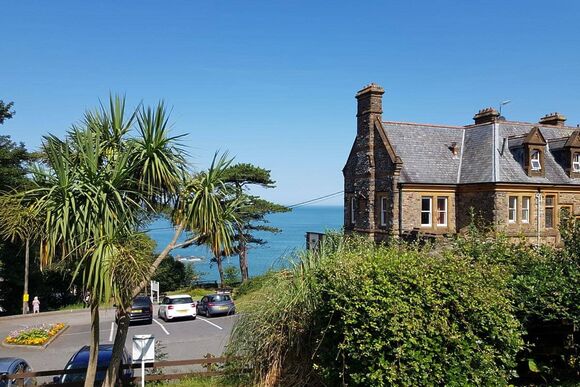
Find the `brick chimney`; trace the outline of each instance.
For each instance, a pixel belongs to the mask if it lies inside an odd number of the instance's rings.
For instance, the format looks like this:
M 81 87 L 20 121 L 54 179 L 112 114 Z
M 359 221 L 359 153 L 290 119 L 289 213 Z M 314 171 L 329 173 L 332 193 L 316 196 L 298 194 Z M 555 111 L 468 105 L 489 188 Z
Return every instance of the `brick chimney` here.
M 500 116 L 499 112 L 495 109 L 491 107 L 489 107 L 479 111 L 473 118 L 475 122 L 476 125 L 479 124 L 496 122 L 499 118 Z
M 371 83 L 363 88 L 355 95 L 358 102 L 357 111 L 357 134 L 363 134 L 368 132 L 373 121 L 371 118 L 375 117 L 382 121 L 382 96 L 384 93 L 384 89 L 377 84 Z
M 553 113 L 547 114 L 539 120 L 539 123 L 543 125 L 563 126 L 565 125 L 566 117 L 559 113 L 555 112 Z

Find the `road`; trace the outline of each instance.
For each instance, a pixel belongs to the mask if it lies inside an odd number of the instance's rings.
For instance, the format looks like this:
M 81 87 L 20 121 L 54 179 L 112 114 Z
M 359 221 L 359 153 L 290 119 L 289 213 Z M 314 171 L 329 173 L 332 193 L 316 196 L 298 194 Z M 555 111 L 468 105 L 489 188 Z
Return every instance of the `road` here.
M 131 325 L 126 343 L 126 348 L 130 355 L 133 336 L 137 334 L 152 334 L 164 347 L 161 351 L 167 354 L 166 360 L 175 360 L 200 358 L 209 353 L 217 356 L 223 353 L 236 316 L 212 317 L 211 318 L 199 317 L 195 320 L 188 320 L 165 322 L 156 318 L 152 325 Z M 8 318 L 0 318 L 0 338 L 4 338 L 13 330 L 36 324 L 63 322 L 69 325 L 68 329 L 44 350 L 39 349 L 13 348 L 0 347 L 0 357 L 11 356 L 20 357 L 26 359 L 34 370 L 62 369 L 70 357 L 81 347 L 89 343 L 90 327 L 90 316 L 88 310 L 78 311 L 40 314 Z M 100 311 L 100 327 L 101 343 L 112 343 L 115 331 L 114 314 L 113 308 Z M 158 316 L 156 308 L 154 316 Z

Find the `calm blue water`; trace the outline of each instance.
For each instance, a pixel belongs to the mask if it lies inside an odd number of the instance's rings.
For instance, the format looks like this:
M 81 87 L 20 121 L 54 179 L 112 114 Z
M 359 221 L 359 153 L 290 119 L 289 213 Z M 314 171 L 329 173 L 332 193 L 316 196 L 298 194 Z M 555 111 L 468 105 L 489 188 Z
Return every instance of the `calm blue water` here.
M 305 249 L 305 235 L 307 231 L 316 232 L 324 232 L 325 230 L 341 228 L 343 223 L 343 206 L 305 206 L 293 209 L 290 213 L 273 214 L 268 217 L 271 226 L 280 228 L 282 232 L 275 234 L 262 232 L 255 235 L 269 242 L 263 246 L 251 246 L 248 254 L 249 270 L 250 276 L 260 274 L 273 267 L 279 267 L 285 263 L 285 258 L 292 254 L 296 250 Z M 218 278 L 217 267 L 209 264 L 211 255 L 205 247 L 194 246 L 189 248 L 174 250 L 171 255 L 187 257 L 193 256 L 205 258 L 200 262 L 193 263 L 197 271 L 204 273 L 203 280 L 214 280 Z M 150 228 L 149 234 L 157 243 L 158 250 L 163 249 L 170 241 L 173 235 L 170 223 L 162 219 L 154 222 Z M 225 262 L 239 267 L 237 256 L 226 258 Z

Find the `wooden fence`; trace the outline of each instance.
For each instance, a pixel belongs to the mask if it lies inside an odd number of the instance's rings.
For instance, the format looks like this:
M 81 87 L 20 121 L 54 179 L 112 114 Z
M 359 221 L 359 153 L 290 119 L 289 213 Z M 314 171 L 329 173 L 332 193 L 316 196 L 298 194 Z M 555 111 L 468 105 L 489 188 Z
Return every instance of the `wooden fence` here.
M 169 367 L 174 367 L 194 365 L 201 365 L 206 371 L 198 371 L 184 372 L 169 374 L 150 374 L 145 376 L 145 381 L 152 381 L 182 379 L 196 376 L 203 377 L 207 377 L 220 375 L 224 372 L 218 369 L 218 364 L 223 364 L 228 360 L 224 357 L 214 357 L 209 354 L 206 358 L 200 359 L 175 360 L 171 361 L 158 361 L 144 364 L 147 370 L 157 370 Z M 39 371 L 4 375 L 0 375 L 0 381 L 8 381 L 12 380 L 17 386 L 24 386 L 26 379 L 34 379 L 39 377 L 58 376 L 65 374 L 73 374 L 86 373 L 86 369 L 78 368 L 80 369 Z M 141 377 L 137 376 L 133 376 L 132 378 L 123 380 L 125 382 L 132 382 L 138 385 L 141 381 Z M 83 386 L 84 382 L 75 382 L 73 383 L 59 383 L 58 386 Z M 130 368 L 135 369 L 141 369 L 141 363 L 134 363 L 136 364 L 125 365 L 121 368 L 126 369 Z M 97 371 L 105 371 L 108 367 L 99 367 Z M 50 383 L 39 384 L 41 385 L 52 384 Z

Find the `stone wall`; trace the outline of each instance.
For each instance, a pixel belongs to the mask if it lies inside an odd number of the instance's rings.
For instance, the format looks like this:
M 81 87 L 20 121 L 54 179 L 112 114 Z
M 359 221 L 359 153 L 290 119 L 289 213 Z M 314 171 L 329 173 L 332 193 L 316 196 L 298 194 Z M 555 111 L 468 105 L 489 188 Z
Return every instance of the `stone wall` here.
M 420 191 L 409 191 L 403 188 L 402 201 L 402 222 L 403 232 L 410 232 L 418 230 L 423 233 L 436 234 L 443 234 L 456 233 L 456 205 L 455 200 L 456 196 L 454 192 L 449 190 L 441 191 L 430 190 Z M 432 227 L 426 227 L 421 225 L 421 205 L 422 197 L 432 197 Z M 436 197 L 447 197 L 447 226 L 437 226 L 436 217 L 437 213 Z

